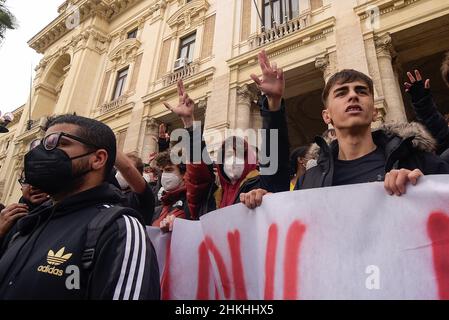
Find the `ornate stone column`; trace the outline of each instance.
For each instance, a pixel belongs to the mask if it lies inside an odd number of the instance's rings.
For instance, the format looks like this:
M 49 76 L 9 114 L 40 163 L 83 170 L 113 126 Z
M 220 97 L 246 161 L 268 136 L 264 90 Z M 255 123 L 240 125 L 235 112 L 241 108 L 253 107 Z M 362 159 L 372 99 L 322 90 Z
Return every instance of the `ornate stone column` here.
M 147 121 L 146 126 L 145 135 L 142 150 L 142 155 L 141 155 L 144 163 L 147 163 L 150 154 L 158 151 L 158 145 L 157 140 L 159 132 L 159 128 L 160 122 L 153 118 L 152 118 Z
M 323 77 L 325 82 L 327 83 L 331 76 L 337 72 L 337 64 L 336 57 L 337 59 L 335 52 L 333 52 L 320 57 L 316 57 L 315 63 L 315 67 L 323 72 Z
M 250 86 L 245 84 L 237 89 L 237 111 L 236 128 L 239 129 L 245 130 L 249 128 L 251 123 L 251 108 L 253 101 L 257 100 L 257 92 Z
M 335 52 L 332 52 L 320 57 L 317 57 L 315 61 L 315 67 L 323 72 L 323 78 L 326 84 L 330 78 L 337 72 L 337 57 Z M 328 126 L 329 129 L 333 128 L 333 127 L 330 123 Z
M 396 54 L 393 47 L 391 37 L 388 33 L 375 39 L 376 51 L 377 54 L 382 86 L 387 106 L 387 110 L 385 118 L 386 122 L 395 121 L 402 122 L 407 121 L 403 99 L 399 88 L 398 79 L 395 73 L 392 62 Z

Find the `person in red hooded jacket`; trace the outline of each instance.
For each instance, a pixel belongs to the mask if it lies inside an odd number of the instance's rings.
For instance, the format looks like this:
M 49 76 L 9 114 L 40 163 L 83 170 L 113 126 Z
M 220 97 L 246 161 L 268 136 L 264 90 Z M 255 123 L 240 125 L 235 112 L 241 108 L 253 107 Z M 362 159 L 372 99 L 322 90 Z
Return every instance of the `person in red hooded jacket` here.
M 240 202 L 240 194 L 245 193 L 261 187 L 261 177 L 257 165 L 255 150 L 243 139 L 237 136 L 231 136 L 223 142 L 222 146 L 218 153 L 219 155 L 219 161 L 214 165 L 218 174 L 219 186 L 215 182 L 215 178 L 213 166 L 208 165 L 204 162 L 198 163 L 187 163 L 187 173 L 188 179 L 185 180 L 187 191 L 187 197 L 190 211 L 193 217 L 197 218 L 211 211 L 229 206 Z M 244 150 L 243 154 L 239 154 L 239 150 Z
M 178 85 L 179 104 L 175 107 L 164 103 L 167 108 L 180 117 L 190 137 L 189 146 L 185 147 L 190 149 L 185 182 L 187 191 L 187 199 L 192 219 L 196 219 L 209 212 L 235 204 L 240 203 L 240 194 L 249 192 L 260 188 L 274 192 L 289 191 L 289 185 L 288 180 L 289 152 L 286 144 L 278 145 L 277 141 L 273 141 L 279 148 L 278 166 L 287 166 L 286 170 L 280 170 L 288 173 L 284 178 L 279 175 L 260 174 L 258 169 L 256 152 L 243 138 L 236 136 L 231 136 L 224 141 L 218 153 L 217 163 L 215 164 L 220 186 L 215 183 L 214 166 L 207 164 L 212 162 L 208 157 L 201 134 L 195 134 L 201 129 L 194 126 L 194 119 L 193 115 L 194 103 L 185 90 L 182 80 L 179 80 Z M 278 139 L 285 142 L 288 138 L 287 126 L 285 122 L 285 108 L 282 101 L 272 102 L 280 107 L 276 110 L 268 110 L 263 104 L 271 104 L 270 99 L 268 95 L 261 107 L 261 114 L 263 118 L 263 129 L 280 128 Z M 194 154 L 194 146 L 201 144 L 201 158 Z M 270 141 L 264 140 L 268 143 L 262 143 L 262 148 L 269 150 Z M 265 166 L 269 167 L 269 163 L 259 165 L 262 172 Z M 280 70 L 274 77 L 284 77 Z
M 156 209 L 156 219 L 152 222 L 152 226 L 161 228 L 163 232 L 167 232 L 172 231 L 174 219 L 177 218 L 189 219 L 190 215 L 186 198 L 186 187 L 184 181 L 184 177 L 186 169 L 185 164 L 174 165 L 170 158 L 170 151 L 164 151 L 166 152 L 159 153 L 155 160 L 157 167 L 162 170 L 162 176 L 161 180 L 162 188 L 164 189 L 161 200 L 161 206 Z

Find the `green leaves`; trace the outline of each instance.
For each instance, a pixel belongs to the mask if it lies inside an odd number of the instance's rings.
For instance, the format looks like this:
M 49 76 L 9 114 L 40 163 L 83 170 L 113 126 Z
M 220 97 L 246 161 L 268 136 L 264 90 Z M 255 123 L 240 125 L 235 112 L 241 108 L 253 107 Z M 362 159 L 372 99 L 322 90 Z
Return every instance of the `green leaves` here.
M 5 5 L 5 0 L 0 0 L 0 42 L 3 40 L 6 29 L 14 29 L 17 27 L 16 22 L 16 20 L 14 16 Z

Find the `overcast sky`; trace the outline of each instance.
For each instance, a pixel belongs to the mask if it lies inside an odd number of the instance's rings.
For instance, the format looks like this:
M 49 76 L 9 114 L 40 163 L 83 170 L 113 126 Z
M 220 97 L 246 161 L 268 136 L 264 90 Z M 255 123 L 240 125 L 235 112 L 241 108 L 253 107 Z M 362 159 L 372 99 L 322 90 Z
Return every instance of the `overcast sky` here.
M 26 103 L 29 95 L 31 64 L 33 65 L 33 77 L 34 75 L 34 68 L 41 59 L 41 55 L 37 54 L 34 50 L 28 47 L 27 42 L 29 40 L 55 18 L 57 17 L 57 7 L 65 1 L 61 0 L 7 0 L 6 5 L 17 19 L 19 26 L 17 30 L 7 31 L 3 42 L 0 46 L 0 110 L 3 114 L 8 111 L 12 111 Z

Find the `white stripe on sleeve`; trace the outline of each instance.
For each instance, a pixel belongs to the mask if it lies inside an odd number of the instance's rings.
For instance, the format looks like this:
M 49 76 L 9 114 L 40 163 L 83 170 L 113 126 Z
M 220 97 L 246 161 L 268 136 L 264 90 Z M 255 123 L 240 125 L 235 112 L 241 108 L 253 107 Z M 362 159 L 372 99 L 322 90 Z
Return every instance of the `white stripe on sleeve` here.
M 134 293 L 133 300 L 138 300 L 140 295 L 142 284 L 143 277 L 145 269 L 146 251 L 146 242 L 145 231 L 142 225 L 139 222 L 139 227 L 142 246 L 141 247 L 141 256 L 138 274 L 138 276 Z
M 114 292 L 113 300 L 117 300 L 119 299 L 123 284 L 126 273 L 126 270 L 130 254 L 131 248 L 131 235 L 132 235 L 130 222 L 130 218 L 126 216 L 123 216 L 124 218 L 126 229 L 126 240 L 124 258 L 122 264 L 120 276 Z
M 135 271 L 138 260 L 139 251 L 140 247 L 140 237 L 139 228 L 138 226 L 139 222 L 134 218 L 130 217 L 133 226 L 134 234 L 134 245 L 132 258 L 131 263 L 131 265 L 127 278 L 126 286 L 124 295 L 123 300 L 129 300 L 133 283 L 133 282 L 135 275 Z

